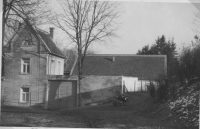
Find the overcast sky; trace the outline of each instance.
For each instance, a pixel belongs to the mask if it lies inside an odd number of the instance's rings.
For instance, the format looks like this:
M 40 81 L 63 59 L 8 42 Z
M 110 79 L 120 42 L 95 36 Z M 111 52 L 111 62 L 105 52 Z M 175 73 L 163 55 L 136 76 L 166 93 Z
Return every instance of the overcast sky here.
M 197 13 L 199 11 L 192 3 L 188 2 L 168 3 L 170 2 L 145 2 L 121 1 L 121 7 L 124 11 L 119 20 L 119 22 L 122 24 L 116 33 L 119 35 L 119 38 L 113 39 L 113 42 L 108 45 L 103 45 L 93 44 L 92 48 L 99 54 L 136 54 L 138 50 L 142 48 L 143 46 L 148 44 L 150 45 L 154 43 L 158 36 L 165 35 L 167 40 L 173 38 L 175 43 L 177 44 L 177 50 L 183 46 L 183 43 L 188 44 L 192 41 L 195 34 L 194 29 L 195 27 L 193 23 L 195 18 L 194 13 Z M 67 44 L 64 41 L 65 35 L 57 29 L 55 31 L 55 41 Z M 48 26 L 43 29 L 48 29 Z

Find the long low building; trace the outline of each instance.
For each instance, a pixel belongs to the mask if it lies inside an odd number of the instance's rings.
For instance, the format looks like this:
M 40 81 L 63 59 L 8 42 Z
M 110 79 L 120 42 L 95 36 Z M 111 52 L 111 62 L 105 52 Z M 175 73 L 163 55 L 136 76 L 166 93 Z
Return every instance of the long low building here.
M 157 84 L 156 83 L 156 79 L 161 75 L 167 75 L 167 56 L 165 55 L 135 55 L 127 54 L 129 55 L 117 54 L 106 54 L 108 55 L 102 54 L 95 54 L 93 55 L 87 55 L 85 58 L 83 66 L 83 76 L 124 76 L 123 82 L 122 82 L 129 90 L 130 91 L 147 91 L 147 86 L 151 83 Z M 73 69 L 72 67 L 71 75 L 78 75 L 78 69 L 77 64 L 75 64 Z

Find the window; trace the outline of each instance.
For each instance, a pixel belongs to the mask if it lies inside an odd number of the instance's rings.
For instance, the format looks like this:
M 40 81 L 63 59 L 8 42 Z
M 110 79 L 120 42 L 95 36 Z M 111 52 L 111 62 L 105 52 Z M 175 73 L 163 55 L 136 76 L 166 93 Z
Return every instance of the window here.
M 30 73 L 30 59 L 26 58 L 23 58 L 21 64 L 21 73 L 27 73 L 25 74 Z
M 58 75 L 60 75 L 60 61 L 58 61 Z
M 23 102 L 28 102 L 29 100 L 29 88 L 25 87 L 27 88 L 21 88 L 20 93 L 21 91 L 21 96 L 20 94 L 21 98 L 20 101 Z
M 24 46 L 32 45 L 30 41 L 28 40 L 24 40 L 22 43 L 23 47 Z
M 54 75 L 55 73 L 55 61 L 53 60 L 51 60 L 51 75 Z

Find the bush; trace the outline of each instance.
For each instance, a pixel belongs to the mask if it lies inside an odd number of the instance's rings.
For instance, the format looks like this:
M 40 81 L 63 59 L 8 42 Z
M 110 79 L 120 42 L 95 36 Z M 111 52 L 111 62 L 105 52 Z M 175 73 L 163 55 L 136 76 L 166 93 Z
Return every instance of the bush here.
M 181 95 L 174 100 L 169 103 L 169 107 L 171 111 L 171 113 L 177 115 L 179 119 L 183 122 L 184 126 L 186 126 L 188 128 L 195 128 L 199 126 L 199 88 L 200 82 L 190 85 L 187 85 L 186 89 L 182 90 L 184 88 L 180 87 L 182 89 L 178 90 L 178 94 L 180 94 Z
M 166 80 L 160 80 L 162 79 L 158 80 L 157 79 L 158 85 L 157 87 L 155 84 L 151 83 L 150 84 L 147 88 L 148 88 L 148 91 L 151 97 L 156 98 L 156 101 L 159 102 L 163 100 L 166 100 L 167 99 L 168 91 L 168 84 Z
M 167 91 L 168 85 L 164 84 L 159 84 L 158 91 L 157 89 L 156 96 L 158 102 L 168 99 L 166 98 L 168 98 L 167 94 L 168 95 Z
M 148 91 L 150 94 L 150 96 L 154 98 L 156 95 L 156 89 L 154 84 L 152 83 L 151 82 L 149 86 L 147 86 Z
M 158 83 L 158 87 L 156 91 L 156 98 L 157 102 L 159 102 L 167 99 L 168 98 L 169 90 L 168 91 L 169 87 L 168 89 L 169 86 L 168 81 L 166 75 L 162 74 L 163 75 L 159 75 L 156 80 Z

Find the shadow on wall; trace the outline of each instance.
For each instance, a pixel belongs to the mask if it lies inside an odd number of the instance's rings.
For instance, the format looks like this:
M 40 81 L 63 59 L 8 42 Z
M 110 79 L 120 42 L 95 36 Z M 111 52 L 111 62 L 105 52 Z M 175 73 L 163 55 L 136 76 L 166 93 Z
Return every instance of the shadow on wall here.
M 121 91 L 121 87 L 119 84 L 118 86 L 114 86 L 105 88 L 97 89 L 98 90 L 93 90 L 86 92 L 85 92 L 81 94 L 82 98 L 82 106 L 84 106 L 88 104 L 89 103 L 95 102 L 103 100 L 106 100 L 114 97 L 115 96 L 120 95 Z
M 48 108 L 51 109 L 60 109 L 67 108 L 76 107 L 77 103 L 77 82 L 75 81 L 50 81 L 49 91 L 48 102 Z
M 60 109 L 76 107 L 77 105 L 77 96 L 78 98 L 77 89 L 77 82 L 75 81 L 50 81 L 49 97 L 48 102 L 48 108 L 51 109 Z M 116 86 L 115 86 L 93 90 L 86 92 L 81 93 L 81 99 L 82 97 L 81 103 L 82 101 L 82 106 L 86 106 L 89 103 L 95 102 L 112 98 L 115 96 L 120 94 L 121 92 L 121 87 L 122 86 L 118 85 Z

